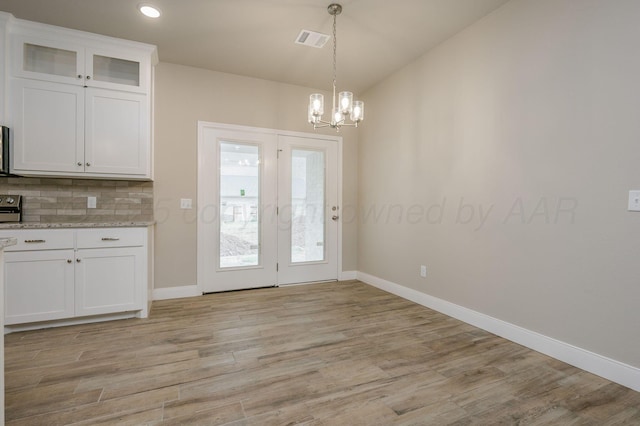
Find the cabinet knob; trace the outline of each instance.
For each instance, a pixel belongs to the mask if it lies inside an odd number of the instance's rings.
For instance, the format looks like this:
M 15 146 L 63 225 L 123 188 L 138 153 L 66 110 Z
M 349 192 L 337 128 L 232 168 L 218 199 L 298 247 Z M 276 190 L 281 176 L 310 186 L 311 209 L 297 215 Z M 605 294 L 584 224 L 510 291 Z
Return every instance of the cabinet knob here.
M 88 80 L 92 79 L 90 78 L 92 77 L 87 75 L 86 78 Z
M 82 79 L 83 76 L 80 74 L 78 74 L 77 77 L 78 79 Z
M 80 263 L 81 261 L 80 257 L 79 259 L 78 257 L 76 260 L 77 263 Z
M 79 166 L 82 166 L 82 162 L 77 162 L 78 167 Z
M 86 164 L 87 168 L 88 167 L 91 165 L 88 161 Z
M 71 264 L 72 262 L 72 260 L 71 259 L 67 259 L 67 263 Z

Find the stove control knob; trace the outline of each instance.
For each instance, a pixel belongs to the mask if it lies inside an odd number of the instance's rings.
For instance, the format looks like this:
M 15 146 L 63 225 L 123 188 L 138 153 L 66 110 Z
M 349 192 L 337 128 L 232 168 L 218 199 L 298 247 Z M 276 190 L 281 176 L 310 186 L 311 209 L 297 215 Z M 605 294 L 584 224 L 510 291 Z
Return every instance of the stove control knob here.
M 7 203 L 9 204 L 13 204 L 15 201 L 15 199 L 11 197 L 8 197 L 6 200 Z

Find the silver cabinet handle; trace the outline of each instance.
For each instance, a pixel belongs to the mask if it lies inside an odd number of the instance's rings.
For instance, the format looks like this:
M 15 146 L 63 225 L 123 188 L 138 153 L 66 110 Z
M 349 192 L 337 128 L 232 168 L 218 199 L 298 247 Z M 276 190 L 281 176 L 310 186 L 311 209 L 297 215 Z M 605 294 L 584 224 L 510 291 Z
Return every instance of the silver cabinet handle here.
M 104 237 L 103 236 L 102 241 L 118 241 L 121 239 L 117 237 Z
M 47 241 L 43 239 L 30 239 L 28 240 L 24 240 L 25 243 L 44 243 Z

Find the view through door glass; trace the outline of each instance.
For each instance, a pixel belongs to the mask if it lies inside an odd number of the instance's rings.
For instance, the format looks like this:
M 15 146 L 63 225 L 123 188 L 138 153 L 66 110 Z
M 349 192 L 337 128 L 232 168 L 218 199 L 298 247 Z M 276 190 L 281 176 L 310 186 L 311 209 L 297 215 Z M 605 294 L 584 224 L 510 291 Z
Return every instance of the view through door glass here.
M 320 261 L 325 260 L 325 156 L 323 151 L 299 149 L 292 149 L 291 158 L 291 207 L 292 211 L 291 218 L 291 263 L 298 263 Z
M 221 141 L 220 146 L 220 175 L 219 208 L 220 213 L 219 252 L 219 268 L 233 268 L 251 266 L 256 266 L 260 264 L 260 192 L 260 149 L 258 145 L 243 144 Z

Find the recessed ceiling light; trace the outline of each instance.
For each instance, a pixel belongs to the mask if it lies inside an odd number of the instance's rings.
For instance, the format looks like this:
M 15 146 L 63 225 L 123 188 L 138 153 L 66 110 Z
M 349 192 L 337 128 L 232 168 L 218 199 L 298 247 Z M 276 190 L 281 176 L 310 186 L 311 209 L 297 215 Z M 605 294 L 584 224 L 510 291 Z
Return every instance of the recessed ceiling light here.
M 161 14 L 160 10 L 157 8 L 148 4 L 141 4 L 137 6 L 141 13 L 148 17 L 153 18 L 158 18 Z

